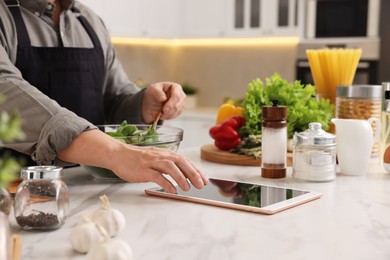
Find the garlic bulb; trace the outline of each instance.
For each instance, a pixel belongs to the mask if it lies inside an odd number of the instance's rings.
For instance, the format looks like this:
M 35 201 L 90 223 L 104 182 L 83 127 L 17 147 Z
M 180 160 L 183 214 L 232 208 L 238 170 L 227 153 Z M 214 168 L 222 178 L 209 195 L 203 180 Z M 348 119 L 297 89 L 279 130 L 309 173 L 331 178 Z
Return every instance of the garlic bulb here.
M 110 207 L 109 201 L 107 195 L 102 195 L 104 196 L 99 197 L 102 203 L 102 204 L 101 208 L 94 211 L 92 215 L 92 220 L 96 223 L 104 228 L 108 233 L 111 237 L 116 236 L 119 232 L 119 231 L 123 230 L 126 224 L 126 220 L 123 214 L 118 210 Z
M 92 222 L 90 218 L 88 217 L 87 213 L 83 213 L 83 221 L 77 225 L 71 230 L 70 237 L 70 241 L 73 249 L 80 253 L 87 253 L 92 245 L 93 244 L 102 241 L 103 237 L 101 233 L 98 229 L 96 223 Z
M 124 241 L 120 239 L 116 238 L 110 238 L 108 234 L 104 228 L 98 226 L 99 231 L 103 234 L 104 239 L 101 241 L 92 245 L 86 257 L 87 260 L 113 260 L 111 259 L 120 260 L 133 260 L 133 252 L 130 246 Z

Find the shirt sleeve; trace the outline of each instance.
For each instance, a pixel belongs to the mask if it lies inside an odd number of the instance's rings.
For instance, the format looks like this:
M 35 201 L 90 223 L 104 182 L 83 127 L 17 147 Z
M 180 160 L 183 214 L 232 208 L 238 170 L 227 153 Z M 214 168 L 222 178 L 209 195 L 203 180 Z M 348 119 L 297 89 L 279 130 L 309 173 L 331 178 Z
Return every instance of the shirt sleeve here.
M 3 146 L 32 156 L 33 160 L 40 164 L 53 165 L 51 164 L 67 165 L 67 163 L 56 160 L 56 154 L 64 149 L 82 132 L 87 130 L 96 128 L 94 125 L 70 111 L 62 107 L 25 81 L 16 79 L 0 79 L 0 88 L 1 94 L 5 97 L 5 101 L 0 104 L 0 110 L 11 114 L 13 110 L 17 110 L 22 120 L 22 130 L 25 134 L 25 139 L 2 144 Z

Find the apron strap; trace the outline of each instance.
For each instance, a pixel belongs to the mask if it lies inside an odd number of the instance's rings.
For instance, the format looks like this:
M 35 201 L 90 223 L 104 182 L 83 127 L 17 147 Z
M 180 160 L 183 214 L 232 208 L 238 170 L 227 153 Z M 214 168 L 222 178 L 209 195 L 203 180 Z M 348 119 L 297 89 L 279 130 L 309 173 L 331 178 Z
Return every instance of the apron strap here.
M 94 47 L 100 49 L 98 50 L 102 50 L 102 49 L 99 38 L 98 37 L 95 31 L 90 24 L 86 18 L 80 14 L 80 10 L 75 7 L 70 8 L 73 12 L 78 14 L 77 17 L 87 32 L 90 37 L 92 42 L 93 42 Z
M 15 24 L 18 29 L 17 37 L 18 43 L 18 45 L 25 46 L 31 46 L 30 39 L 25 25 L 19 8 L 20 6 L 19 1 L 17 0 L 3 0 L 6 4 L 14 19 Z
M 20 6 L 19 0 L 4 0 L 4 2 L 5 2 L 7 6 L 11 7 L 18 6 L 16 7 Z
M 86 30 L 90 37 L 94 45 L 94 47 L 100 50 L 102 50 L 102 48 L 100 42 L 96 33 L 93 29 L 89 22 L 88 22 L 86 18 L 80 15 L 78 18 L 79 20 L 82 24 Z

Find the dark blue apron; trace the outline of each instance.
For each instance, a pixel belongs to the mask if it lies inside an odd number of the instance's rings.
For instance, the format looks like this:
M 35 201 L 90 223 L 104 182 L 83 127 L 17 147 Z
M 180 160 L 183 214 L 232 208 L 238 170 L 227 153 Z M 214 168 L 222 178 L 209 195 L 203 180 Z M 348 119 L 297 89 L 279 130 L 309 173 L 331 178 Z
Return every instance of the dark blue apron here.
M 89 23 L 83 16 L 79 15 L 78 19 L 87 32 L 93 43 L 94 48 L 52 47 L 35 47 L 31 46 L 30 39 L 20 11 L 18 1 L 5 1 L 13 17 L 16 26 L 18 43 L 17 52 L 17 57 L 15 66 L 21 71 L 23 78 L 49 97 L 57 101 L 61 106 L 65 107 L 94 124 L 104 124 L 104 118 L 103 95 L 102 91 L 105 73 L 103 51 L 99 40 L 95 32 Z M 72 8 L 72 12 L 78 12 L 77 8 Z
M 15 22 L 17 31 L 18 44 L 16 66 L 21 72 L 24 79 L 48 96 L 58 102 L 61 106 L 65 107 L 95 124 L 100 124 L 104 123 L 103 97 L 102 92 L 104 77 L 104 57 L 100 42 L 96 34 L 86 19 L 80 14 L 78 18 L 93 42 L 94 48 L 36 47 L 31 46 L 28 33 L 20 12 L 19 7 L 15 7 L 9 6 Z

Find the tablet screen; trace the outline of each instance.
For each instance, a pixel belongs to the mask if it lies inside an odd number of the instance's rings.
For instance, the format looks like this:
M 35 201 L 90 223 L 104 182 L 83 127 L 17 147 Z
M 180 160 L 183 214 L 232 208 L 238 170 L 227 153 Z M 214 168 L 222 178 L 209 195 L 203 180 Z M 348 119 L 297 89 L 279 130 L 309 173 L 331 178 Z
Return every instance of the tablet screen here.
M 272 214 L 291 207 L 319 198 L 321 194 L 317 192 L 308 191 L 290 188 L 265 185 L 227 180 L 217 179 L 209 179 L 209 184 L 199 190 L 193 187 L 188 192 L 182 191 L 179 187 L 176 194 L 170 194 L 159 188 L 151 189 L 144 191 L 150 195 L 154 195 L 200 203 L 231 208 L 267 214 Z

